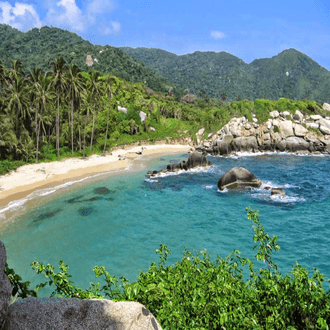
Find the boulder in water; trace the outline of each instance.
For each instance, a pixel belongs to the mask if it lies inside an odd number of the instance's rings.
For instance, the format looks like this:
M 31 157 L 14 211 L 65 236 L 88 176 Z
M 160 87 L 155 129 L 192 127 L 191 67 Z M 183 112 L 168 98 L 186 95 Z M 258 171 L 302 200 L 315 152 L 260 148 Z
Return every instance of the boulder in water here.
M 230 189 L 240 189 L 246 187 L 260 187 L 262 184 L 261 180 L 260 180 L 254 176 L 251 172 L 244 168 L 240 167 L 235 167 L 225 173 L 220 179 L 218 183 L 218 187 L 220 190 L 224 190 L 225 188 Z
M 271 195 L 276 195 L 280 194 L 278 195 L 286 196 L 284 190 L 285 189 L 279 188 L 273 188 L 271 192 Z

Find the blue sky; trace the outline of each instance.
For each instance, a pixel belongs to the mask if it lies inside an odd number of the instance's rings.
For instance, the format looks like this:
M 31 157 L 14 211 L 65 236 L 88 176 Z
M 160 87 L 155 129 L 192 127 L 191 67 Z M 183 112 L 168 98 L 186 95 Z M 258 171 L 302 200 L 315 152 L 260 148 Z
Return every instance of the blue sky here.
M 219 0 L 188 1 L 172 0 L 163 1 L 115 0 L 21 0 L 15 1 L 5 0 L 0 2 L 0 23 L 6 23 L 24 32 L 32 28 L 46 25 L 65 29 L 76 33 L 93 44 L 136 47 L 159 48 L 179 55 L 201 51 L 225 51 L 238 57 L 249 63 L 257 58 L 271 57 L 289 48 L 294 48 L 306 54 L 330 71 L 330 0 L 279 0 L 275 1 L 267 0 L 246 1 L 238 0 L 225 1 Z

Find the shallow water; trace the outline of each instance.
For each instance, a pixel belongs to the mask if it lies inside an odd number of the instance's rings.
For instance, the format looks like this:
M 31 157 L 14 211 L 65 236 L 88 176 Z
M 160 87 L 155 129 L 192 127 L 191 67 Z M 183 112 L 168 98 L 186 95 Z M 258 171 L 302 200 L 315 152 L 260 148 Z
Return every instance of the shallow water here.
M 206 157 L 214 163 L 214 168 L 180 172 L 149 179 L 145 177 L 146 171 L 165 168 L 168 163 L 188 159 L 188 154 L 178 154 L 155 158 L 148 161 L 147 166 L 141 162 L 137 171 L 133 173 L 122 172 L 114 177 L 104 175 L 58 190 L 54 193 L 47 192 L 42 203 L 38 201 L 23 212 L 16 213 L 16 221 L 0 233 L 0 238 L 6 246 L 9 266 L 22 276 L 23 280 L 32 282 L 31 288 L 47 279 L 42 275 L 37 275 L 29 266 L 33 260 L 54 265 L 57 273 L 59 259 L 69 265 L 69 272 L 75 285 L 84 289 L 89 288 L 89 282 L 103 282 L 95 278 L 92 270 L 95 265 L 104 265 L 110 274 L 119 278 L 123 276 L 133 283 L 139 274 L 139 270 L 147 271 L 152 261 L 159 263 L 159 256 L 154 252 L 164 243 L 172 252 L 166 264 L 171 264 L 181 260 L 185 246 L 194 253 L 206 249 L 214 262 L 218 254 L 223 258 L 235 249 L 241 251 L 241 257 L 250 258 L 258 269 L 266 266 L 254 258 L 258 250 L 254 248 L 252 221 L 247 219 L 245 208 L 260 209 L 260 223 L 271 237 L 276 233 L 281 250 L 272 256 L 284 277 L 297 262 L 307 268 L 311 278 L 314 266 L 330 279 L 330 252 L 328 248 L 330 241 L 330 195 L 329 156 L 302 156 L 267 154 L 250 156 L 216 157 Z M 223 173 L 236 166 L 244 167 L 264 182 L 260 189 L 246 189 L 240 192 L 219 191 L 217 183 Z M 287 197 L 271 196 L 270 191 L 263 188 L 268 186 L 284 188 Z M 40 289 L 40 296 L 50 296 L 51 288 Z M 248 269 L 245 265 L 244 278 L 248 280 Z M 327 291 L 329 286 L 327 282 L 324 287 Z

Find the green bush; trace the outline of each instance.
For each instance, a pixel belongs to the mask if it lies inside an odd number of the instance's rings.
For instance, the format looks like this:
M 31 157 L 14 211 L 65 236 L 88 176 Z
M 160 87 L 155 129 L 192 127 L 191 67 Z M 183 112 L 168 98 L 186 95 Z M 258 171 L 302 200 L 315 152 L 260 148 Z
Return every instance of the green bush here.
M 50 280 L 36 286 L 34 290 L 28 290 L 29 282 L 20 283 L 21 278 L 6 264 L 6 271 L 13 288 L 12 294 L 21 297 L 36 296 L 39 289 L 48 285 L 56 286 L 51 296 L 68 297 L 77 297 L 81 299 L 102 298 L 107 297 L 115 301 L 138 301 L 147 307 L 154 315 L 164 329 L 298 329 L 329 329 L 330 319 L 330 291 L 324 293 L 323 286 L 324 276 L 315 267 L 312 279 L 308 277 L 308 271 L 297 263 L 291 273 L 293 277 L 288 274 L 283 278 L 271 258 L 272 251 L 277 252 L 280 248 L 275 234 L 271 239 L 260 223 L 258 211 L 247 208 L 248 219 L 252 220 L 255 233 L 253 238 L 258 248 L 256 259 L 264 262 L 268 266 L 257 271 L 253 270 L 253 262 L 240 256 L 240 252 L 235 250 L 224 260 L 218 255 L 216 262 L 212 263 L 205 251 L 200 251 L 195 257 L 185 248 L 183 260 L 165 268 L 165 262 L 171 251 L 163 244 L 155 252 L 160 255 L 160 261 L 157 266 L 153 261 L 147 272 L 140 272 L 136 282 L 130 284 L 124 276 L 120 278 L 123 285 L 118 286 L 118 280 L 110 275 L 103 266 L 94 266 L 95 277 L 103 276 L 107 284 L 99 288 L 100 283 L 91 283 L 87 291 L 74 286 L 67 271 L 69 267 L 60 260 L 59 265 L 60 273 L 54 273 L 54 267 L 33 261 L 30 266 L 39 274 L 43 273 Z M 245 283 L 243 279 L 243 269 L 239 268 L 239 264 L 248 266 L 251 278 Z M 198 258 L 200 253 L 204 259 Z

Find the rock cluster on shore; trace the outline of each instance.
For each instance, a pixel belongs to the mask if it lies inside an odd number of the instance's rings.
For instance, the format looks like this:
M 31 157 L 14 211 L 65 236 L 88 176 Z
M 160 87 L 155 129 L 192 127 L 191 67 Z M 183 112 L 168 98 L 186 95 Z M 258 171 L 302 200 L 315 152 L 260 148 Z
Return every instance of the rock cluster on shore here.
M 176 172 L 180 170 L 186 170 L 184 171 L 198 167 L 204 167 L 208 168 L 212 166 L 212 162 L 208 161 L 207 162 L 206 156 L 201 153 L 196 151 L 189 154 L 187 162 L 183 160 L 179 163 L 172 163 L 168 164 L 166 169 L 165 170 L 155 171 L 157 170 L 147 172 L 147 176 L 149 176 L 153 177 L 162 173 L 172 172 Z
M 249 122 L 245 117 L 233 118 L 220 130 L 215 134 L 210 133 L 207 140 L 201 141 L 201 136 L 204 132 L 204 129 L 200 129 L 197 134 L 198 145 L 196 150 L 215 155 L 227 155 L 237 152 L 255 152 L 274 151 L 299 153 L 303 154 L 316 153 L 330 154 L 330 117 L 323 117 L 319 115 L 304 116 L 299 110 L 296 110 L 294 115 L 287 111 L 279 112 L 275 110 L 269 113 L 272 118 L 266 122 L 258 124 L 256 117 L 252 114 L 253 122 Z M 320 130 L 320 134 L 312 130 L 307 129 L 310 128 Z

